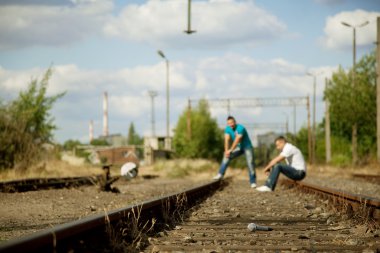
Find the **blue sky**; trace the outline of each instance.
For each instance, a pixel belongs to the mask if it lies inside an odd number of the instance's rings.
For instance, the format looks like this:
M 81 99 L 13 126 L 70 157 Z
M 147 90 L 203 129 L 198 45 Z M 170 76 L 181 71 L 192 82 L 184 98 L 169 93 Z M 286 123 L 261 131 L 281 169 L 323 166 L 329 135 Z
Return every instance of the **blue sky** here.
M 95 136 L 102 133 L 102 93 L 107 90 L 109 97 L 109 127 L 111 133 L 126 134 L 130 122 L 134 122 L 140 135 L 150 135 L 150 100 L 147 94 L 148 90 L 156 90 L 159 94 L 155 99 L 156 133 L 164 134 L 166 129 L 165 64 L 156 52 L 161 48 L 170 61 L 171 107 L 170 127 L 174 128 L 189 98 L 230 98 L 300 96 L 311 95 L 313 79 L 306 72 L 320 73 L 317 79 L 317 121 L 322 120 L 324 108 L 322 97 L 325 77 L 329 77 L 339 64 L 346 68 L 352 67 L 352 29 L 341 25 L 341 20 L 354 25 L 369 21 L 368 25 L 357 30 L 357 59 L 374 49 L 376 34 L 376 17 L 380 15 L 380 2 L 376 0 L 280 0 L 198 0 L 192 0 L 192 26 L 197 32 L 188 36 L 182 32 L 186 28 L 187 0 L 131 0 L 127 1 L 65 0 L 1 0 L 0 6 L 0 99 L 10 100 L 26 87 L 31 78 L 40 78 L 48 66 L 53 65 L 54 70 L 49 89 L 49 94 L 66 91 L 66 95 L 57 103 L 52 112 L 59 129 L 55 133 L 55 139 L 60 142 L 70 139 L 79 139 L 84 142 L 88 141 L 88 123 L 93 119 Z M 293 108 L 232 108 L 231 112 L 240 122 L 255 123 L 283 122 L 287 116 L 293 130 Z M 211 108 L 212 115 L 223 125 L 227 110 L 221 108 Z M 297 108 L 297 129 L 306 123 L 306 113 L 304 108 Z M 254 129 L 255 135 L 271 129 Z

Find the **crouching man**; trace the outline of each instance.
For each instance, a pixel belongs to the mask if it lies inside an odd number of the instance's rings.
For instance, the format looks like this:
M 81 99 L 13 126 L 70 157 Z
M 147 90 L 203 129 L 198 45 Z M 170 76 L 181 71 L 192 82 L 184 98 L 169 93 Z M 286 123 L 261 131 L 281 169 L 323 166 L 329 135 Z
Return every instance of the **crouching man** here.
M 282 173 L 289 178 L 295 180 L 302 180 L 306 175 L 306 165 L 303 156 L 301 152 L 298 148 L 291 144 L 287 142 L 283 136 L 279 136 L 275 141 L 276 149 L 282 152 L 278 156 L 271 160 L 268 164 L 264 169 L 264 171 L 266 174 L 270 173 L 267 180 L 264 185 L 257 188 L 258 191 L 263 192 L 273 191 L 275 189 L 278 178 L 280 173 Z M 286 165 L 278 163 L 286 159 Z

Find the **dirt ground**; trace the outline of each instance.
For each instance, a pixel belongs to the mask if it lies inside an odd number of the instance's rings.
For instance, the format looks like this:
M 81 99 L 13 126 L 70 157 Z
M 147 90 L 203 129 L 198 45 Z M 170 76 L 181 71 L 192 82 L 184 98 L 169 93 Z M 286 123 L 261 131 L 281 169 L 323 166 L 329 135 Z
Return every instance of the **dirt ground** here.
M 131 205 L 140 203 L 144 201 L 183 190 L 208 181 L 217 173 L 216 169 L 212 168 L 203 172 L 192 172 L 182 178 L 171 179 L 167 177 L 164 170 L 160 171 L 156 171 L 151 167 L 141 167 L 139 171 L 139 176 L 132 180 L 121 179 L 113 184 L 121 193 L 117 194 L 109 192 L 100 192 L 98 186 L 90 186 L 67 189 L 34 191 L 19 193 L 0 193 L 0 241 L 4 241 L 24 235 L 59 224 L 79 219 L 83 217 Z M 307 179 L 310 180 L 314 179 L 329 182 L 333 185 L 337 182 L 341 182 L 343 186 L 350 185 L 342 180 L 350 181 L 352 185 L 347 187 L 356 187 L 359 185 L 366 192 L 375 197 L 380 196 L 380 186 L 375 184 L 369 184 L 365 182 L 353 182 L 350 178 L 350 173 L 354 172 L 359 173 L 376 174 L 380 175 L 380 170 L 371 168 L 357 169 L 342 169 L 323 167 L 309 168 Z M 225 177 L 234 177 L 246 179 L 247 185 L 247 190 L 250 190 L 248 181 L 247 170 L 233 169 L 229 169 Z M 257 171 L 259 185 L 262 184 L 266 177 L 260 168 Z M 75 168 L 72 172 L 66 173 L 61 176 L 75 176 L 71 174 L 80 174 L 80 177 L 89 172 L 75 173 Z M 144 175 L 154 176 L 150 179 L 144 179 Z M 111 172 L 114 175 L 118 173 L 117 168 Z M 45 167 L 45 171 L 50 169 Z

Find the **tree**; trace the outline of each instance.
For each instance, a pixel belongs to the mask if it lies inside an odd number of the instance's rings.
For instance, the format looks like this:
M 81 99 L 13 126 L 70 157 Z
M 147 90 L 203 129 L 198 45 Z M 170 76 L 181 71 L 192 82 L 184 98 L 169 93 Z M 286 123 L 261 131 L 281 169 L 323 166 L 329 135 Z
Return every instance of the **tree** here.
M 65 141 L 63 145 L 63 149 L 66 151 L 71 151 L 78 146 L 82 145 L 82 143 L 78 140 L 70 140 L 72 139 Z
M 190 112 L 187 110 L 181 115 L 177 124 L 173 140 L 173 145 L 176 152 L 179 156 L 187 158 L 196 158 L 219 159 L 223 151 L 223 135 L 222 130 L 218 128 L 217 121 L 211 118 L 208 105 L 206 100 L 200 100 L 199 105 Z M 187 127 L 187 121 L 189 113 L 190 113 L 191 125 L 191 138 L 189 138 Z
M 346 73 L 341 67 L 333 75 L 330 84 L 325 91 L 325 98 L 329 100 L 330 104 L 330 109 L 331 133 L 336 136 L 345 138 L 352 141 L 354 137 L 352 134 L 352 126 L 357 123 L 358 129 L 357 138 L 359 155 L 362 157 L 369 154 L 375 148 L 376 140 L 376 69 L 375 67 L 376 61 L 374 52 L 365 56 L 356 65 L 355 86 L 352 86 L 352 73 Z M 355 145 L 352 146 L 352 156 L 355 157 Z
M 21 91 L 17 99 L 1 106 L 0 121 L 0 168 L 13 168 L 18 163 L 20 169 L 26 169 L 27 165 L 37 158 L 43 144 L 52 142 L 53 132 L 56 128 L 54 122 L 54 118 L 49 114 L 52 108 L 54 103 L 66 93 L 61 93 L 50 97 L 46 95 L 49 80 L 53 71 L 49 68 L 45 73 L 41 81 L 37 79 L 33 79 L 29 85 L 26 91 Z
M 108 140 L 103 139 L 99 138 L 101 139 L 93 139 L 90 143 L 90 145 L 97 146 L 107 146 L 111 145 L 106 141 Z
M 128 144 L 131 145 L 141 145 L 143 141 L 141 137 L 136 133 L 135 128 L 133 122 L 131 122 L 129 127 L 128 134 Z

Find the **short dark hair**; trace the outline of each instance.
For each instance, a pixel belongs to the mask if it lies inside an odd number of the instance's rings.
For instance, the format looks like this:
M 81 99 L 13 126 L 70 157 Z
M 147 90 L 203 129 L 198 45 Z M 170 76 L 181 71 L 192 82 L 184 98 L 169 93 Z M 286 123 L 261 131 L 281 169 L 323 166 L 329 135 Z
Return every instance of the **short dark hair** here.
M 234 120 L 236 122 L 235 118 L 234 117 L 230 115 L 230 116 L 227 117 L 227 121 L 230 120 Z
M 287 142 L 286 138 L 283 136 L 279 136 L 275 139 L 275 143 L 276 142 L 280 140 L 286 142 Z

